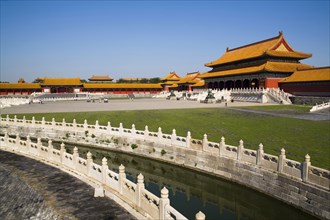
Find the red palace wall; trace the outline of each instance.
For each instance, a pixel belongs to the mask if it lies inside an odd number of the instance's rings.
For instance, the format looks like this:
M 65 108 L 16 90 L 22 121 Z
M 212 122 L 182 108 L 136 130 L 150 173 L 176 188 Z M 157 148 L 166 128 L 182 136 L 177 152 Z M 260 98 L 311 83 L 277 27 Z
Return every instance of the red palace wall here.
M 290 93 L 294 95 L 307 96 L 329 96 L 330 98 L 330 80 L 329 82 L 313 83 L 284 83 L 280 84 L 280 88 L 284 90 L 286 92 Z
M 278 82 L 284 78 L 266 78 L 265 81 L 265 88 L 277 88 L 279 87 Z

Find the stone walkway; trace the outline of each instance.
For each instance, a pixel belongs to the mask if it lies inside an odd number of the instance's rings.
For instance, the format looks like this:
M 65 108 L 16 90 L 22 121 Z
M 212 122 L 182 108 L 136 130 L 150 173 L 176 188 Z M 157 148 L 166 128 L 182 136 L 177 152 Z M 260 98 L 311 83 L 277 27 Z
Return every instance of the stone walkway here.
M 94 198 L 94 189 L 90 186 L 76 178 L 54 167 L 50 166 L 29 158 L 4 151 L 0 151 L 0 219 L 4 220 L 29 219 L 110 219 L 121 219 L 125 220 L 134 219 L 127 211 L 112 200 L 106 197 L 100 198 L 101 197 Z
M 308 120 L 317 121 L 326 120 L 330 120 L 330 114 L 329 109 L 322 112 L 312 113 L 295 113 L 291 114 L 285 113 L 281 113 L 269 111 L 256 110 L 252 109 L 234 108 L 229 108 L 232 110 L 244 112 L 248 112 L 258 114 L 268 115 L 272 116 L 281 117 L 294 118 Z
M 95 102 L 95 103 L 83 101 L 66 101 L 48 102 L 44 102 L 44 104 L 29 104 L 17 106 L 13 106 L 9 108 L 1 109 L 1 114 L 11 114 L 34 113 L 40 113 L 63 112 L 70 112 L 103 111 L 114 111 L 131 110 L 174 109 L 180 109 L 203 108 L 225 108 L 225 103 L 208 104 L 202 103 L 196 101 L 182 100 L 176 101 L 178 100 L 153 99 L 149 99 L 136 99 L 132 101 L 127 99 L 121 100 L 112 100 L 110 99 L 108 103 L 103 103 Z M 252 106 L 271 105 L 269 104 L 254 103 L 244 102 L 235 102 L 233 103 L 228 103 L 228 107 L 247 106 Z

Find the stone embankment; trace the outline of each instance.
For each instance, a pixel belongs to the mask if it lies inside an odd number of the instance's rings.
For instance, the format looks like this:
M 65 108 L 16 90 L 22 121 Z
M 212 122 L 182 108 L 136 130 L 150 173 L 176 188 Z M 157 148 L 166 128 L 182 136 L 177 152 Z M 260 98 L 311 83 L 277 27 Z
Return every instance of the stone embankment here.
M 125 209 L 112 200 L 106 197 L 94 197 L 94 189 L 90 186 L 78 179 L 58 169 L 35 160 L 4 151 L 0 151 L 0 180 L 1 184 L 0 193 L 0 219 L 94 219 L 136 219 L 131 215 Z
M 278 156 L 271 155 L 264 152 L 262 144 L 257 151 L 244 148 L 244 144 L 241 140 L 238 146 L 227 145 L 222 137 L 220 143 L 209 142 L 205 134 L 203 140 L 193 139 L 189 131 L 186 137 L 177 136 L 175 130 L 170 134 L 163 134 L 160 127 L 157 132 L 149 131 L 147 125 L 144 131 L 136 130 L 133 124 L 131 129 L 123 128 L 122 124 L 118 127 L 112 127 L 109 121 L 107 126 L 100 126 L 97 121 L 93 124 L 84 123 L 84 124 L 68 123 L 64 120 L 60 122 L 51 121 L 51 122 L 20 119 L 2 118 L 2 132 L 6 132 L 17 137 L 30 135 L 34 137 L 47 137 L 52 139 L 69 141 L 78 144 L 87 144 L 138 155 L 175 164 L 225 178 L 262 192 L 319 217 L 330 219 L 330 180 L 330 171 L 312 166 L 310 156 L 306 155 L 304 163 L 287 159 L 283 148 Z

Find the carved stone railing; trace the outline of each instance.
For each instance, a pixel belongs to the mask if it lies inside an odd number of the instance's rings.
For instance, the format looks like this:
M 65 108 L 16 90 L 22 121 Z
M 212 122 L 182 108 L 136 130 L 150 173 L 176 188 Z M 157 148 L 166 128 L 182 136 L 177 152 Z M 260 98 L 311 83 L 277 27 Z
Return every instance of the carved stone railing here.
M 295 181 L 292 185 L 301 185 L 299 192 L 306 191 L 306 185 L 319 192 L 320 197 L 328 195 L 330 188 L 330 171 L 315 167 L 311 165 L 309 154 L 306 155 L 304 162 L 299 162 L 292 160 L 286 158 L 285 151 L 283 148 L 278 156 L 271 155 L 264 152 L 264 146 L 260 144 L 258 150 L 245 149 L 243 140 L 239 141 L 239 146 L 226 145 L 224 136 L 219 143 L 208 141 L 206 133 L 202 140 L 192 138 L 191 133 L 187 131 L 187 137 L 182 137 L 177 135 L 174 129 L 171 134 L 164 134 L 160 127 L 156 133 L 149 130 L 147 125 L 144 130 L 137 130 L 133 124 L 131 129 L 125 128 L 121 122 L 118 127 L 112 127 L 109 121 L 106 126 L 100 125 L 97 120 L 94 124 L 88 124 L 86 119 L 83 124 L 76 123 L 75 118 L 72 123 L 66 122 L 64 118 L 61 122 L 56 122 L 54 118 L 51 122 L 44 121 L 44 117 L 41 121 L 34 120 L 34 116 L 31 120 L 21 119 L 7 117 L 1 119 L 1 123 L 2 131 L 12 128 L 12 132 L 18 130 L 15 128 L 22 128 L 29 131 L 37 131 L 44 132 L 39 135 L 46 135 L 56 133 L 58 138 L 65 136 L 65 134 L 70 134 L 72 142 L 93 145 L 111 149 L 123 151 L 182 165 L 224 177 L 259 190 L 297 206 L 297 202 L 291 200 L 291 197 L 284 197 L 268 188 L 258 185 L 260 183 L 253 181 L 249 182 L 244 178 L 239 176 L 243 169 L 255 173 L 257 179 L 260 175 L 259 172 L 266 172 L 278 181 Z M 310 207 L 305 205 L 303 208 L 312 213 L 318 215 L 318 211 L 312 210 L 317 206 Z M 325 211 L 320 216 L 330 219 L 330 211 Z M 276 187 L 280 188 L 284 186 L 282 182 L 278 182 Z M 134 144 L 140 147 L 135 150 L 130 147 Z M 266 179 L 261 179 L 265 184 L 269 184 Z M 108 139 L 113 139 L 107 143 Z M 249 177 L 254 174 L 248 174 Z M 298 197 L 303 200 L 304 197 Z
M 158 132 L 150 132 L 147 125 L 144 130 L 136 130 L 134 123 L 131 129 L 124 128 L 122 123 L 120 123 L 119 127 L 112 127 L 109 121 L 107 126 L 100 126 L 97 120 L 94 124 L 88 124 L 86 119 L 83 124 L 77 124 L 75 118 L 72 123 L 67 123 L 64 118 L 61 122 L 56 122 L 54 118 L 49 122 L 44 120 L 38 121 L 32 117 L 33 120 L 19 119 L 16 116 L 9 118 L 8 114 L 6 118 L 1 118 L 1 125 L 11 125 L 36 128 L 52 129 L 73 132 L 81 131 L 98 136 L 106 135 L 129 138 L 135 140 L 140 140 L 162 144 L 174 147 L 191 149 L 196 151 L 214 154 L 215 153 L 222 157 L 228 158 L 242 162 L 257 165 L 264 169 L 276 171 L 281 171 L 281 173 L 312 183 L 324 188 L 330 189 L 329 184 L 329 179 L 330 171 L 321 171 L 323 172 L 327 172 L 327 175 L 322 175 L 313 177 L 311 182 L 308 177 L 311 172 L 311 166 L 306 161 L 302 163 L 285 158 L 285 149 L 281 153 L 283 160 L 281 163 L 277 156 L 266 154 L 264 152 L 262 143 L 257 151 L 244 148 L 242 139 L 239 147 L 227 145 L 223 136 L 220 143 L 210 142 L 205 134 L 203 140 L 192 139 L 190 131 L 188 132 L 186 137 L 177 136 L 175 128 L 173 129 L 172 134 L 164 134 L 161 128 L 158 128 Z M 306 173 L 304 173 L 304 163 Z M 319 168 L 313 167 L 314 170 Z
M 231 96 L 233 100 L 238 101 L 253 102 L 266 103 L 272 101 L 277 103 L 286 104 L 292 104 L 291 100 L 289 98 L 289 94 L 284 92 L 284 91 L 277 88 L 269 88 L 265 89 L 261 88 L 237 88 L 231 90 Z
M 26 137 L 26 140 L 22 140 L 18 134 L 15 138 L 10 138 L 6 132 L 4 136 L 0 137 L 0 149 L 29 156 L 35 159 L 57 165 L 66 171 L 77 173 L 86 177 L 86 179 L 91 180 L 98 185 L 95 188 L 95 196 L 103 196 L 107 187 L 120 194 L 119 198 L 126 202 L 143 214 L 153 219 L 187 219 L 170 205 L 170 201 L 168 198 L 169 191 L 164 187 L 161 191 L 161 196 L 160 198 L 145 189 L 144 178 L 142 174 L 137 175 L 137 183 L 134 183 L 126 178 L 125 169 L 123 165 L 119 165 L 119 173 L 110 170 L 108 166 L 107 160 L 104 156 L 102 160 L 102 165 L 94 163 L 90 152 L 87 153 L 87 159 L 79 157 L 78 147 L 74 147 L 72 154 L 66 152 L 65 145 L 64 143 L 61 144 L 59 150 L 53 148 L 52 142 L 50 139 L 47 146 L 43 146 L 40 138 L 38 138 L 36 144 L 32 142 L 29 136 Z M 205 220 L 205 215 L 203 219 Z
M 20 105 L 27 104 L 29 103 L 29 99 L 27 98 L 18 98 L 4 97 L 6 98 L 1 97 L 0 100 L 0 109 L 13 106 L 16 105 Z
M 330 101 L 325 103 L 319 104 L 317 104 L 313 106 L 310 110 L 310 112 L 313 112 L 325 109 L 330 108 Z

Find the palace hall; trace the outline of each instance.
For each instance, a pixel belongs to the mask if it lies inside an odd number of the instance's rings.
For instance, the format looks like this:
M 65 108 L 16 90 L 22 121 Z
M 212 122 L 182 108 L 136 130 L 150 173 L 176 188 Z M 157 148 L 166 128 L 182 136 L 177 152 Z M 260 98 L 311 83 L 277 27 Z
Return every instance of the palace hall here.
M 207 88 L 214 89 L 248 88 L 278 88 L 278 81 L 279 81 L 289 76 L 298 68 L 311 68 L 312 66 L 300 63 L 301 60 L 311 57 L 311 54 L 295 51 L 287 42 L 284 37 L 282 32 L 279 32 L 279 35 L 275 37 L 261 41 L 231 49 L 227 48 L 225 53 L 218 59 L 204 65 L 213 69 L 199 76 L 204 79 Z

